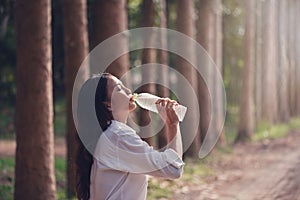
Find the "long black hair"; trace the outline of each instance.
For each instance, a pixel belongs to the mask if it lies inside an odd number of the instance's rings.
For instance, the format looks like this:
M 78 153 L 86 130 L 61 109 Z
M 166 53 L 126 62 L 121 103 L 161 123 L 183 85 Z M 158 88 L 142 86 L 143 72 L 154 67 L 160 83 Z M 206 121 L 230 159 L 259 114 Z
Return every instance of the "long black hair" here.
M 78 121 L 79 127 L 87 128 L 87 126 L 89 130 L 92 127 L 84 125 L 83 127 L 80 123 L 85 124 L 88 120 L 84 113 L 88 114 L 86 110 L 86 106 L 90 104 L 93 99 L 94 101 L 94 107 L 96 115 L 97 120 L 102 130 L 105 131 L 110 125 L 113 118 L 112 112 L 109 110 L 104 102 L 106 102 L 110 100 L 107 93 L 107 84 L 109 77 L 112 75 L 108 73 L 104 73 L 97 75 L 95 75 L 84 83 L 79 93 L 78 104 Z M 90 177 L 91 169 L 93 162 L 93 156 L 90 149 L 85 146 L 87 142 L 81 136 L 79 140 L 79 147 L 77 153 L 76 166 L 77 164 L 77 187 L 76 185 L 77 198 L 81 200 L 88 200 L 90 197 Z M 92 90 L 96 96 L 89 101 L 87 96 Z M 88 130 L 82 130 L 90 134 L 94 131 Z M 94 143 L 92 149 L 94 149 L 96 143 Z M 90 137 L 88 134 L 86 137 Z M 94 137 L 93 134 L 91 137 Z

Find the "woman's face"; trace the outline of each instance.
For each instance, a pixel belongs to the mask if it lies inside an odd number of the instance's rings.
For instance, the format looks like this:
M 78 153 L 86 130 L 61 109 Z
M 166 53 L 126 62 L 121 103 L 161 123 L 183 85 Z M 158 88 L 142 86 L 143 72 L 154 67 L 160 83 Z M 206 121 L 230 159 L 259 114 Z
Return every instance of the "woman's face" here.
M 109 103 L 114 115 L 114 113 L 127 112 L 127 113 L 132 111 L 136 109 L 136 105 L 133 99 L 132 91 L 123 85 L 123 84 L 119 79 L 114 76 L 109 76 L 107 84 L 107 92 L 109 100 L 110 100 Z

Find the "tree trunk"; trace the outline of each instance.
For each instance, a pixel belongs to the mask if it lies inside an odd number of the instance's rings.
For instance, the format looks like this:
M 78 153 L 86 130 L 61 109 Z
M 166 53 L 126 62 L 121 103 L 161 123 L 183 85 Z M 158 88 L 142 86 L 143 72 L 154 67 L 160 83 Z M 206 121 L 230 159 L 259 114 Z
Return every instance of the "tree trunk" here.
M 147 143 L 152 146 L 156 146 L 154 136 L 150 136 L 152 135 L 154 130 L 151 122 L 150 113 L 149 111 L 141 108 L 138 114 L 138 119 L 140 127 L 141 126 L 147 126 L 148 128 L 144 130 L 143 135 L 144 138 Z M 152 27 L 154 26 L 155 18 L 155 4 L 153 0 L 144 0 L 142 4 L 142 26 L 145 27 Z M 151 83 L 149 83 L 155 81 L 155 72 L 151 66 L 147 66 L 142 68 L 142 79 L 145 84 L 139 89 L 138 93 L 145 92 L 154 94 L 155 92 L 155 85 Z M 156 53 L 155 49 L 143 49 L 142 54 L 142 64 L 155 63 L 156 61 Z M 150 37 L 145 40 L 146 46 L 153 43 L 155 40 L 154 36 L 155 38 L 154 32 L 147 35 Z
M 256 71 L 255 75 L 256 89 L 255 105 L 256 117 L 256 126 L 258 126 L 261 121 L 262 115 L 262 66 L 262 28 L 262 0 L 257 0 L 256 5 L 256 54 Z
M 77 74 L 78 69 L 88 53 L 88 44 L 87 21 L 86 4 L 86 0 L 63 0 L 64 28 L 64 38 L 65 60 L 65 77 L 66 97 L 67 117 L 66 115 L 67 128 L 66 132 L 67 150 L 67 197 L 70 199 L 76 195 L 76 156 L 78 145 L 77 137 L 77 133 L 74 122 L 72 112 L 72 94 L 74 82 Z M 85 75 L 88 76 L 88 71 Z M 87 78 L 86 76 L 81 78 Z
M 203 47 L 212 58 L 215 58 L 215 27 L 217 26 L 214 26 L 215 18 L 212 6 L 212 0 L 199 0 L 198 7 L 198 13 L 197 30 L 198 28 L 197 36 L 197 40 Z M 208 77 L 207 78 L 208 82 L 205 84 L 203 77 L 198 76 L 198 83 L 200 114 L 200 131 L 201 143 L 206 136 L 210 121 L 211 117 L 211 100 L 208 88 L 210 88 L 210 91 L 213 91 L 213 83 L 214 77 L 212 73 L 212 67 L 214 67 L 211 62 L 207 63 L 203 63 L 203 60 L 198 60 L 198 65 L 205 66 L 206 73 Z
M 243 81 L 242 86 L 241 101 L 239 115 L 239 120 L 238 135 L 235 141 L 241 141 L 250 139 L 251 134 L 253 133 L 254 125 L 254 117 L 253 106 L 254 102 L 253 97 L 253 82 L 255 59 L 255 12 L 254 14 L 255 8 L 255 0 L 247 0 L 245 5 L 246 15 L 245 31 L 244 40 L 244 58 Z
M 105 40 L 114 35 L 124 31 L 127 29 L 127 15 L 126 0 L 97 0 L 92 3 L 92 28 L 93 48 Z M 121 78 L 123 74 L 127 72 L 129 68 L 129 54 L 124 54 L 117 59 L 110 65 L 106 71 L 114 75 L 119 78 Z M 126 36 L 118 41 L 118 45 L 119 44 L 118 48 L 127 49 L 128 47 L 127 37 Z M 129 87 L 129 79 L 127 79 L 123 82 Z
M 276 38 L 276 34 L 277 30 L 276 29 L 276 0 L 266 0 L 263 4 L 263 13 L 262 18 L 264 30 L 262 37 L 263 44 L 262 51 L 262 57 L 263 55 L 262 64 L 263 69 L 262 90 L 262 119 L 268 123 L 272 124 L 276 123 L 277 119 L 278 109 L 276 83 L 277 57 L 276 53 L 277 49 Z
M 184 1 L 178 1 L 177 10 L 177 30 L 182 33 L 185 34 L 191 38 L 194 38 L 195 30 L 194 25 L 195 27 L 194 20 L 194 9 L 193 0 L 188 0 Z M 191 145 L 186 152 L 184 156 L 193 157 L 197 157 L 199 152 L 200 146 L 200 139 L 198 130 L 191 129 L 191 127 L 197 127 L 195 120 L 195 116 L 197 111 L 194 107 L 190 107 L 188 112 L 192 113 L 186 115 L 185 121 L 189 123 L 182 123 L 182 130 L 189 130 L 190 135 L 195 133 L 195 137 Z M 179 72 L 187 79 L 197 95 L 197 75 L 196 71 L 190 63 L 185 60 L 189 58 L 183 58 L 177 55 L 176 63 L 176 67 Z M 190 96 L 184 88 L 180 88 L 179 93 L 179 100 L 182 99 L 181 103 L 184 105 L 195 105 L 196 99 L 188 98 L 186 97 Z M 194 47 L 179 43 L 180 47 L 186 52 L 189 52 L 190 57 L 189 60 L 196 60 L 195 56 Z M 178 83 L 179 86 L 185 86 L 181 83 Z
M 295 83 L 296 83 L 295 77 L 296 71 L 296 63 L 295 58 L 296 60 L 295 52 L 296 48 L 295 39 L 296 32 L 295 34 L 295 27 L 296 23 L 295 14 L 298 10 L 296 12 L 295 7 L 295 2 L 294 0 L 290 0 L 289 2 L 288 0 L 289 8 L 289 30 L 288 28 L 289 36 L 289 46 L 288 50 L 289 66 L 289 98 L 290 112 L 291 116 L 295 116 L 296 114 L 296 94 L 295 96 L 296 87 Z
M 170 93 L 168 88 L 169 84 L 168 81 L 168 52 L 163 50 L 159 50 L 157 51 L 158 57 L 158 62 L 164 66 L 161 67 L 161 71 L 157 72 L 159 80 L 163 83 L 163 87 L 162 85 L 158 85 L 157 88 L 157 92 L 158 96 L 163 97 L 169 97 Z M 166 6 L 166 0 L 161 0 L 160 3 L 160 14 L 159 12 L 160 18 L 160 28 L 167 28 Z M 165 127 L 159 132 L 158 137 L 158 144 L 159 148 L 164 148 L 167 144 L 166 132 Z M 162 34 L 159 39 L 161 44 L 163 48 L 167 48 L 167 35 Z
M 295 7 L 297 11 L 295 14 L 296 19 L 299 19 L 295 22 L 297 23 L 295 27 L 296 28 L 295 33 L 296 33 L 295 36 L 296 52 L 295 50 L 296 56 L 295 55 L 296 59 L 296 82 L 297 80 L 296 86 L 297 84 L 296 91 L 296 112 L 297 116 L 300 116 L 300 45 L 300 38 L 299 34 L 300 28 L 300 24 L 299 20 L 300 16 L 299 12 L 300 6 L 300 2 L 298 1 L 296 1 L 296 5 Z
M 213 3 L 213 7 L 215 28 L 215 41 L 214 39 L 215 47 L 214 60 L 221 76 L 222 76 L 223 66 L 223 56 L 222 47 L 223 49 L 222 40 L 222 1 L 220 0 L 213 0 L 212 3 Z M 216 98 L 216 103 L 217 103 L 215 112 L 216 120 L 216 127 L 222 127 L 222 121 L 225 117 L 223 112 L 224 108 L 223 103 L 225 100 L 223 96 L 222 95 L 222 87 L 218 81 L 218 74 L 213 74 L 214 78 L 214 90 Z M 220 134 L 219 140 L 219 144 L 221 145 L 225 145 L 225 138 L 223 130 L 216 130 L 217 133 Z
M 289 118 L 289 114 L 288 93 L 288 69 L 289 71 L 288 58 L 287 52 L 288 44 L 288 12 L 287 1 L 279 1 L 278 4 L 278 13 L 279 11 L 278 20 L 278 26 L 279 32 L 278 36 L 279 46 L 279 57 L 278 55 L 279 61 L 278 82 L 279 104 L 279 120 L 282 122 L 288 122 Z
M 56 199 L 56 191 L 54 171 L 53 122 L 52 88 L 51 51 L 51 5 L 49 0 L 43 0 L 39 1 L 33 0 L 16 1 L 16 22 L 17 70 L 17 85 L 16 108 L 16 138 L 17 146 L 16 151 L 15 184 L 14 199 L 30 200 L 35 199 Z

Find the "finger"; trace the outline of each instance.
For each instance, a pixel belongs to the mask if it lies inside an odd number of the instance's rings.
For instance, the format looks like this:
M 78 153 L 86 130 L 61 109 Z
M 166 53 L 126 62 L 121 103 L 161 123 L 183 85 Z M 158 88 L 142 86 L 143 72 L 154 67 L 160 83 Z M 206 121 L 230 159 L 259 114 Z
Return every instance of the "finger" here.
M 161 103 L 164 108 L 167 104 L 167 101 L 165 97 L 162 101 L 162 103 Z
M 177 103 L 177 101 L 173 100 L 169 100 L 173 103 Z
M 172 101 L 168 100 L 170 101 L 167 101 L 166 109 L 167 108 L 168 109 L 172 109 L 173 104 Z
M 162 102 L 163 98 L 160 98 L 154 103 L 159 104 Z
M 170 106 L 174 111 L 175 107 L 177 107 L 179 105 L 176 101 L 172 101 L 170 104 Z

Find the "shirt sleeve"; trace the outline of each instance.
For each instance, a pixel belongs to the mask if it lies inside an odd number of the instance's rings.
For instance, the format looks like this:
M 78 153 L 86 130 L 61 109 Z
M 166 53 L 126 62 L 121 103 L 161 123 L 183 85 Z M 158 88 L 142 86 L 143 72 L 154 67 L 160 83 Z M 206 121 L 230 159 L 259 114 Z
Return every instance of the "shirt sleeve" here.
M 117 135 L 109 134 L 110 135 L 103 134 L 100 138 L 99 142 L 97 146 L 102 148 L 96 148 L 95 157 L 104 164 L 113 169 L 133 173 L 139 173 L 148 174 L 154 176 L 169 178 L 177 178 L 181 176 L 184 163 L 179 156 L 174 150 L 169 148 L 162 152 L 155 150 L 145 142 L 141 140 L 139 136 L 134 133 L 129 133 L 116 136 Z

